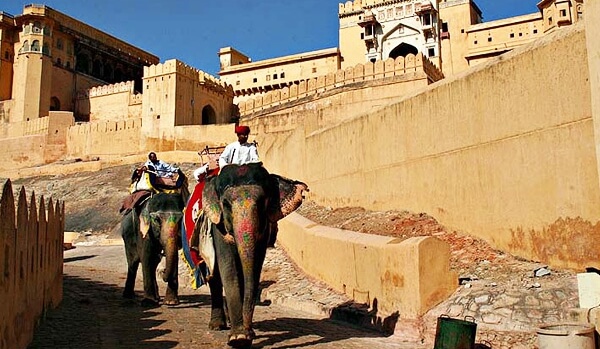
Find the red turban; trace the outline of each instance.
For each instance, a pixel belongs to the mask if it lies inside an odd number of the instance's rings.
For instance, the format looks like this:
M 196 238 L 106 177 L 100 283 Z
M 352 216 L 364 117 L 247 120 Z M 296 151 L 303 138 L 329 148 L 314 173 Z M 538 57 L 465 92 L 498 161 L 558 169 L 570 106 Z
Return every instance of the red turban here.
M 250 128 L 247 126 L 236 126 L 235 129 L 235 133 L 238 134 L 243 134 L 248 135 L 250 132 Z

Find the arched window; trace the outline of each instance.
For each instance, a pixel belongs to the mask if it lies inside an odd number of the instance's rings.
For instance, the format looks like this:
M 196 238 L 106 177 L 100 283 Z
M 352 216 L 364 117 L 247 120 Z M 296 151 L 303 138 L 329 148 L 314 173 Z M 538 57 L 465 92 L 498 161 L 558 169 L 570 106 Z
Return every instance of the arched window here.
M 60 101 L 57 97 L 53 96 L 51 99 L 50 104 L 50 111 L 59 111 L 60 109 Z
M 103 73 L 103 67 L 102 63 L 99 59 L 95 59 L 93 63 L 93 67 L 92 74 L 93 76 L 101 78 Z
M 28 40 L 26 40 L 26 42 L 25 40 L 21 49 L 22 52 L 28 52 L 30 49 Z
M 409 54 L 413 54 L 415 55 L 418 53 L 418 49 L 410 44 L 402 43 L 401 44 L 394 48 L 390 53 L 389 57 L 394 59 L 401 56 L 405 57 Z
M 116 68 L 114 72 L 114 82 L 122 82 L 123 80 L 123 73 L 121 69 L 120 68 Z
M 78 54 L 76 58 L 76 64 L 75 68 L 76 70 L 86 74 L 89 74 L 91 69 L 89 56 L 86 54 Z
M 31 45 L 31 51 L 38 52 L 40 51 L 40 45 L 39 40 L 34 40 Z
M 113 70 L 112 66 L 108 63 L 104 66 L 104 80 L 111 82 L 113 81 Z
M 214 110 L 210 105 L 206 105 L 202 110 L 202 125 L 215 124 L 216 124 L 216 114 Z

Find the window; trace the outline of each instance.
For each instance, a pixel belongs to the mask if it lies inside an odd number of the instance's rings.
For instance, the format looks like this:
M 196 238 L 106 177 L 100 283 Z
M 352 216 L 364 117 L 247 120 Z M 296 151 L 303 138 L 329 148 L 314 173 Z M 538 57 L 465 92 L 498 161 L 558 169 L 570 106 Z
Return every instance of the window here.
M 367 25 L 365 28 L 365 36 L 372 36 L 373 34 L 373 29 L 372 25 Z
M 466 31 L 463 29 L 461 29 L 461 33 L 464 33 Z
M 38 52 L 40 51 L 40 47 L 39 40 L 34 40 L 32 43 L 31 47 L 31 51 Z
M 565 9 L 561 9 L 563 10 L 560 10 L 560 16 L 562 17 L 566 17 L 567 15 L 567 13 Z
M 448 32 L 448 24 L 447 22 L 443 22 L 442 25 L 442 32 Z
M 63 50 L 63 40 L 60 38 L 58 38 L 56 44 L 56 48 L 60 50 Z
M 70 62 L 68 60 L 66 63 L 66 68 L 69 69 L 71 68 Z
M 537 34 L 538 30 L 536 29 L 534 29 L 533 32 L 533 34 Z
M 519 33 L 519 37 L 522 37 L 523 35 L 523 33 Z
M 28 40 L 26 40 L 26 42 L 25 40 L 21 49 L 24 52 L 30 51 L 28 50 L 30 49 Z
M 236 81 L 236 86 L 239 86 L 240 85 L 240 81 L 238 81 L 240 80 Z
M 270 81 L 271 76 L 270 75 L 266 75 L 266 81 Z
M 256 83 L 257 82 L 257 78 L 253 78 L 253 83 Z
M 34 22 L 33 27 L 33 33 L 37 33 L 36 34 L 41 32 L 41 26 L 40 22 L 36 22 L 38 21 Z
M 492 42 L 492 37 L 488 37 L 487 41 L 490 42 Z
M 317 68 L 315 67 L 312 68 L 312 73 L 317 73 Z
M 360 36 L 361 40 L 364 40 L 364 33 L 361 33 Z
M 4 57 L 7 61 L 9 58 L 9 52 L 7 51 L 5 51 Z
M 273 79 L 277 79 L 278 77 L 278 75 L 277 74 L 273 74 Z
M 435 57 L 435 48 L 428 48 L 428 56 L 431 57 Z
M 551 25 L 552 25 L 553 22 L 552 17 L 548 17 L 548 24 Z
M 477 39 L 476 41 L 475 39 L 474 44 L 477 45 L 478 43 Z
M 280 78 L 284 78 L 285 77 L 285 73 L 283 71 L 280 75 Z
M 510 33 L 510 38 L 514 38 L 515 37 L 514 33 Z
M 400 18 L 403 17 L 404 13 L 403 7 L 399 6 L 400 7 L 396 7 L 396 17 Z
M 423 16 L 423 25 L 426 26 L 430 26 L 431 24 L 431 14 L 428 13 Z
M 61 58 L 58 58 L 56 63 L 58 66 L 62 66 L 62 62 Z

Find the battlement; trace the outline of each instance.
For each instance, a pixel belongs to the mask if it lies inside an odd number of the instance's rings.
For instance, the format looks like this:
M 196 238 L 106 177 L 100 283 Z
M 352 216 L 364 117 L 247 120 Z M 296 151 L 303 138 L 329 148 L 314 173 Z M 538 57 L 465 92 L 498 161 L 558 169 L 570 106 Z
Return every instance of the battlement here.
M 395 59 L 390 58 L 384 61 L 369 62 L 333 72 L 323 76 L 301 81 L 297 84 L 268 92 L 255 98 L 240 102 L 239 108 L 241 115 L 247 115 L 302 98 L 351 84 L 387 78 L 401 77 L 407 81 L 418 79 L 415 74 L 421 73 L 421 78 L 426 77 L 429 82 L 440 81 L 444 76 L 440 69 L 421 53 L 416 55 L 410 54 L 405 57 L 399 57 Z
M 129 81 L 113 84 L 105 85 L 94 87 L 88 90 L 87 96 L 92 97 L 104 96 L 117 93 L 129 92 L 130 94 L 134 94 L 134 81 Z
M 150 79 L 169 74 L 178 74 L 200 83 L 216 89 L 229 90 L 233 91 L 232 86 L 209 74 L 203 71 L 188 65 L 183 62 L 176 59 L 172 59 L 158 64 L 144 67 L 144 79 Z
M 415 2 L 410 0 L 356 0 L 352 1 L 347 1 L 344 3 L 340 3 L 338 13 L 339 16 L 344 16 L 359 13 L 366 9 L 381 5 L 389 5 L 404 2 Z

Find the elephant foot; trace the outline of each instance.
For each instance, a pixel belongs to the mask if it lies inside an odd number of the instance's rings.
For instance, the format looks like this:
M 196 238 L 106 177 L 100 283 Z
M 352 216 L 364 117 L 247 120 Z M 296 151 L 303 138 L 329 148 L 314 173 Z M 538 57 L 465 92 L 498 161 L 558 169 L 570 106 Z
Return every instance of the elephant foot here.
M 230 336 L 227 344 L 232 347 L 235 348 L 247 349 L 251 348 L 252 344 L 252 339 L 246 334 L 232 334 Z
M 144 307 L 157 307 L 160 305 L 158 301 L 154 299 L 148 298 L 143 298 L 141 302 L 141 305 Z
M 227 322 L 224 308 L 212 308 L 211 311 L 211 315 L 209 323 L 209 329 L 212 330 L 223 330 L 227 329 Z
M 178 296 L 178 292 L 168 288 L 165 296 L 163 302 L 165 305 L 172 306 L 179 305 L 180 301 Z
M 179 299 L 175 298 L 177 299 L 166 299 L 164 300 L 164 304 L 168 306 L 175 306 L 180 304 L 180 303 Z
M 224 320 L 218 319 L 220 320 L 210 320 L 209 323 L 209 329 L 215 331 L 222 330 L 226 330 L 227 328 L 227 326 Z
M 132 290 L 124 290 L 123 295 L 122 293 L 123 298 L 130 299 L 134 299 L 135 297 L 135 292 Z

